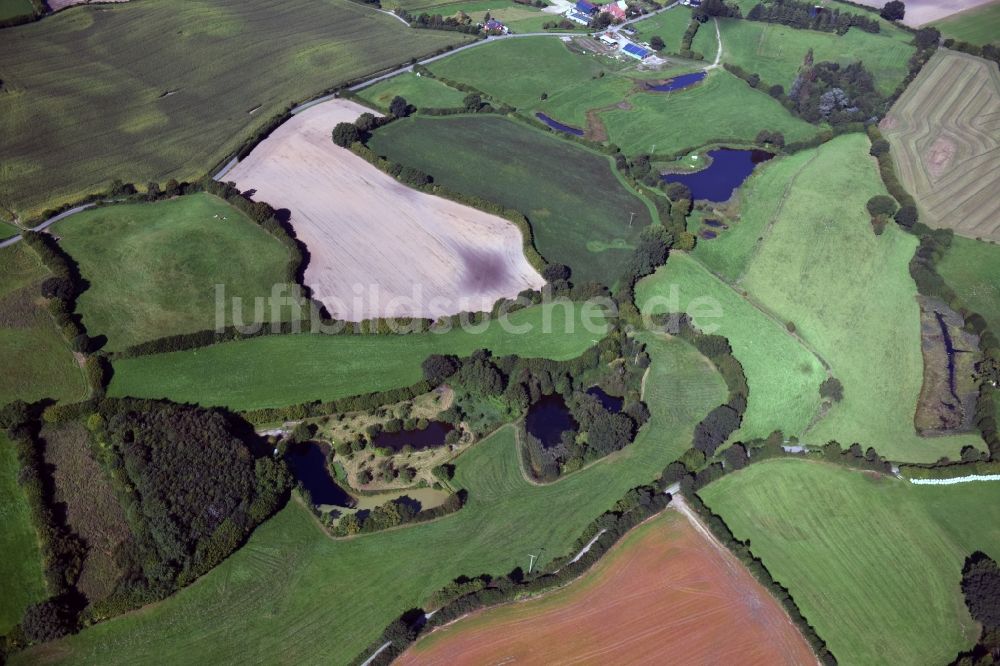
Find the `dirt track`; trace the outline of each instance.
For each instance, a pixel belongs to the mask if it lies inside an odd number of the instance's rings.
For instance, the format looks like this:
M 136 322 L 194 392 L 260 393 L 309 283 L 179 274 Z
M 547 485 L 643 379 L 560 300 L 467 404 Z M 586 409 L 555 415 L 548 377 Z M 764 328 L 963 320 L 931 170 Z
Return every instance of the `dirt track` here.
M 368 109 L 347 100 L 336 99 L 307 109 L 286 122 L 225 176 L 242 190 L 255 190 L 253 198 L 291 211 L 291 223 L 311 254 L 305 280 L 334 316 L 354 321 L 377 316 L 418 316 L 433 317 L 465 311 L 488 310 L 498 298 L 516 296 L 521 290 L 540 287 L 544 282 L 523 256 L 521 234 L 513 224 L 475 209 L 410 189 L 331 141 L 330 131 L 339 122 L 352 121 Z
M 677 511 L 668 510 L 627 535 L 588 575 L 564 588 L 543 597 L 481 612 L 432 633 L 398 658 L 397 664 L 493 664 L 674 663 L 807 664 L 816 662 L 808 646 L 777 603 L 724 548 L 706 536 Z

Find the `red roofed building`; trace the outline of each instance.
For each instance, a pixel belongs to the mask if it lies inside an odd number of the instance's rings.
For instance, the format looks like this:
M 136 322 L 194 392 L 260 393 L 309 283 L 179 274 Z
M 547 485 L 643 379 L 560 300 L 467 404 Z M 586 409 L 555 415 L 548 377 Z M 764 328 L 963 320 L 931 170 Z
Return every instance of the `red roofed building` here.
M 611 15 L 614 19 L 624 21 L 626 17 L 627 5 L 625 0 L 617 0 L 617 2 L 613 2 L 603 6 L 601 10 Z

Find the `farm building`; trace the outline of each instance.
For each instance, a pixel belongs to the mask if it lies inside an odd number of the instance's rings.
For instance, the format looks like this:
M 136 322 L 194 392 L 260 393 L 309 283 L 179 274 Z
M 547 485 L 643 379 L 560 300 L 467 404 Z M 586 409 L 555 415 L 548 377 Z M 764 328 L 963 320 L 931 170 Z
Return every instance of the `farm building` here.
M 598 36 L 598 40 L 602 43 L 609 46 L 617 46 L 618 44 L 617 40 L 615 40 L 613 36 L 607 33 L 603 33 Z
M 575 7 L 576 11 L 588 15 L 592 15 L 598 11 L 598 6 L 592 3 L 587 0 L 577 0 Z
M 621 49 L 623 53 L 638 60 L 642 60 L 649 56 L 651 52 L 641 47 L 631 43 L 627 43 Z
M 501 22 L 492 18 L 482 25 L 483 32 L 490 34 L 508 34 L 508 28 Z
M 575 9 L 569 9 L 565 14 L 566 18 L 583 25 L 589 25 L 590 21 L 590 16 L 586 14 L 580 12 Z
M 601 10 L 609 14 L 613 19 L 620 20 L 625 20 L 628 6 L 624 0 L 618 0 L 617 2 L 613 2 L 602 6 Z

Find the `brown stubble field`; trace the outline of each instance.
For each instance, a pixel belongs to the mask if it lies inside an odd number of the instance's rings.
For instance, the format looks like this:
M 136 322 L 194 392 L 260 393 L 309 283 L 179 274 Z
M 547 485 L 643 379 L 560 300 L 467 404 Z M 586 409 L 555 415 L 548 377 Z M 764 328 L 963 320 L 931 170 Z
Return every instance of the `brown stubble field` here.
M 778 604 L 729 553 L 678 511 L 669 509 L 630 532 L 584 577 L 564 588 L 541 597 L 480 612 L 429 634 L 403 654 L 396 663 L 405 665 L 490 664 L 684 663 L 689 664 L 805 664 L 817 662 L 809 647 Z
M 307 109 L 284 124 L 224 177 L 242 190 L 253 190 L 253 198 L 290 211 L 295 234 L 307 245 L 310 256 L 304 280 L 334 317 L 353 321 L 378 316 L 419 316 L 432 318 L 464 311 L 490 310 L 495 301 L 544 284 L 542 278 L 524 257 L 522 235 L 515 225 L 499 217 L 409 188 L 346 149 L 334 145 L 330 131 L 338 122 L 351 122 L 368 109 L 351 101 L 336 99 Z

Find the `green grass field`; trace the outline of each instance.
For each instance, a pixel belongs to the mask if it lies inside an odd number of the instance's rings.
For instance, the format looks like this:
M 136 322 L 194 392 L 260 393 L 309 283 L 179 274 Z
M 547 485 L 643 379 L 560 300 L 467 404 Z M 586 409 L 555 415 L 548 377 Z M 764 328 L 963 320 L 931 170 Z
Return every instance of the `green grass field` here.
M 819 384 L 827 377 L 819 360 L 786 331 L 782 325 L 753 306 L 737 292 L 713 275 L 695 259 L 680 253 L 673 253 L 664 267 L 638 284 L 635 299 L 644 314 L 684 311 L 693 316 L 695 323 L 708 332 L 714 332 L 729 338 L 736 357 L 743 366 L 750 390 L 744 422 L 737 436 L 743 438 L 764 437 L 779 428 L 787 435 L 802 434 L 819 405 Z M 676 302 L 670 303 L 672 289 L 676 291 Z
M 13 225 L 4 223 L 0 223 L 0 240 L 4 240 L 8 238 L 12 237 L 20 233 L 19 229 Z
M 807 52 L 811 47 L 815 62 L 830 61 L 845 64 L 861 60 L 873 75 L 879 90 L 884 94 L 890 94 L 906 76 L 908 60 L 916 48 L 908 44 L 913 36 L 897 28 L 884 26 L 883 32 L 875 35 L 851 28 L 843 37 L 832 33 L 797 29 L 777 24 L 723 18 L 720 22 L 720 31 L 724 48 L 723 62 L 735 64 L 750 72 L 756 72 L 767 85 L 781 84 L 787 92 L 793 82 Z M 709 26 L 705 25 L 699 30 L 699 34 Z
M 913 486 L 893 478 L 847 470 L 822 463 L 779 460 L 760 463 L 708 486 L 699 493 L 717 514 L 722 516 L 738 538 L 751 540 L 752 548 L 779 582 L 788 588 L 803 613 L 842 664 L 950 663 L 958 652 L 974 644 L 979 633 L 966 610 L 959 586 L 964 558 L 976 549 L 1000 558 L 1000 483 L 978 483 L 950 486 Z
M 420 364 L 431 353 L 466 355 L 484 347 L 499 355 L 516 355 L 564 360 L 576 357 L 600 338 L 604 323 L 600 316 L 586 322 L 584 308 L 556 304 L 529 308 L 510 314 L 509 324 L 519 327 L 527 325 L 533 330 L 524 334 L 505 331 L 501 321 L 492 322 L 480 333 L 458 329 L 443 333 L 385 336 L 342 336 L 315 334 L 269 336 L 221 344 L 199 349 L 121 360 L 114 364 L 115 372 L 109 391 L 109 396 L 164 397 L 179 402 L 195 402 L 205 405 L 222 405 L 237 410 L 294 404 L 312 400 L 327 400 L 412 384 L 422 379 Z
M 0 586 L 5 591 L 0 597 L 0 634 L 5 634 L 16 624 L 20 622 L 24 608 L 47 597 L 37 534 L 31 522 L 27 500 L 17 480 L 19 465 L 13 445 L 7 438 L 5 433 L 0 433 L 0 512 L 3 517 L 4 528 L 0 533 L 0 548 L 5 555 L 0 560 Z
M 117 350 L 158 337 L 216 328 L 216 285 L 225 285 L 226 323 L 232 323 L 232 297 L 242 297 L 242 324 L 254 321 L 254 297 L 268 297 L 274 284 L 284 284 L 289 253 L 285 246 L 226 202 L 206 193 L 153 203 L 116 206 L 85 211 L 55 225 L 62 247 L 79 263 L 82 274 L 91 284 L 77 302 L 90 336 L 107 335 L 109 349 Z M 265 320 L 270 320 L 270 306 L 264 309 Z
M 932 24 L 939 29 L 944 37 L 979 45 L 1000 42 L 1000 2 L 992 2 L 987 4 L 958 13 L 936 22 Z
M 32 3 L 28 0 L 0 0 L 0 20 L 10 19 L 22 16 L 28 16 L 33 14 L 34 10 Z
M 662 38 L 666 45 L 664 52 L 678 52 L 681 47 L 681 41 L 692 17 L 691 10 L 681 7 L 676 7 L 635 23 L 632 27 L 637 30 L 639 39 L 648 42 L 654 35 Z M 701 54 L 711 62 L 714 58 L 717 47 L 714 25 L 710 22 L 700 26 L 692 46 L 692 50 Z
M 511 30 L 519 33 L 542 32 L 544 22 L 557 22 L 563 18 L 558 15 L 544 13 L 538 8 L 517 3 L 512 0 L 469 0 L 456 2 L 450 1 L 443 4 L 433 0 L 403 0 L 395 3 L 406 7 L 414 14 L 425 12 L 432 14 L 440 14 L 446 17 L 455 15 L 461 11 L 468 15 L 474 23 L 483 23 L 486 13 L 505 24 Z M 576 26 L 576 29 L 585 29 L 584 26 Z
M 957 293 L 965 305 L 983 316 L 987 321 L 992 331 L 1000 333 L 1000 246 L 955 236 L 950 247 L 938 265 L 938 272 Z
M 761 129 L 782 132 L 788 142 L 808 139 L 817 132 L 818 128 L 789 114 L 778 102 L 765 93 L 750 88 L 746 83 L 725 71 L 715 70 L 699 85 L 671 93 L 654 93 L 635 95 L 629 99 L 633 108 L 629 110 L 616 109 L 600 114 L 607 127 L 610 140 L 629 154 L 644 152 L 664 154 L 701 146 L 713 142 L 751 143 Z
M 44 398 L 78 400 L 86 396 L 86 388 L 82 372 L 41 299 L 39 285 L 49 274 L 31 250 L 20 243 L 0 250 L 0 366 L 3 370 L 3 379 L 0 383 L 0 405 L 16 399 L 32 401 Z
M 775 223 L 737 283 L 783 320 L 794 322 L 799 334 L 829 362 L 833 375 L 843 383 L 845 396 L 808 434 L 809 442 L 820 444 L 834 438 L 845 445 L 858 442 L 896 460 L 931 462 L 946 454 L 955 458 L 963 445 L 984 446 L 978 435 L 924 438 L 917 436 L 912 419 L 922 381 L 923 360 L 920 349 L 919 316 L 915 286 L 907 270 L 918 241 L 891 224 L 880 237 L 873 233 L 865 204 L 872 195 L 884 193 L 873 158 L 868 157 L 868 139 L 862 134 L 846 135 L 821 146 L 795 177 L 794 187 L 788 190 L 780 180 L 768 181 L 744 194 L 749 206 L 771 207 Z
M 459 513 L 431 523 L 339 542 L 327 539 L 300 505 L 291 505 L 256 531 L 249 543 L 200 581 L 161 603 L 122 618 L 88 628 L 75 637 L 15 656 L 14 663 L 85 663 L 96 659 L 105 664 L 223 662 L 249 655 L 262 662 L 345 663 L 377 637 L 386 624 L 404 610 L 423 604 L 431 593 L 459 575 L 500 574 L 528 565 L 528 553 L 539 555 L 538 567 L 568 551 L 586 524 L 620 498 L 627 489 L 656 477 L 665 464 L 689 446 L 694 424 L 725 397 L 722 381 L 707 362 L 685 343 L 646 334 L 653 362 L 645 389 L 652 417 L 633 445 L 555 483 L 542 486 L 530 485 L 522 475 L 511 426 L 475 446 L 457 460 L 456 484 L 469 490 L 469 502 Z
M 394 18 L 347 0 L 190 0 L 179 5 L 175 0 L 145 0 L 64 12 L 32 24 L 4 31 L 0 46 L 5 92 L 0 98 L 0 207 L 22 214 L 36 214 L 51 204 L 80 197 L 119 178 L 143 184 L 150 180 L 199 178 L 238 146 L 255 128 L 288 105 L 344 82 L 469 39 L 459 33 L 409 29 Z
M 376 152 L 398 162 L 422 169 L 448 189 L 481 196 L 522 212 L 530 220 L 537 250 L 549 261 L 572 266 L 576 282 L 595 280 L 611 285 L 619 278 L 640 230 L 652 221 L 647 205 L 618 180 L 609 158 L 530 126 L 495 116 L 453 117 L 440 118 L 412 118 L 392 124 L 378 131 L 369 143 Z
M 404 97 L 406 101 L 420 109 L 427 107 L 441 108 L 462 106 L 465 93 L 450 87 L 430 77 L 424 77 L 407 72 L 375 84 L 359 92 L 358 97 L 386 113 L 391 101 L 396 95 Z

